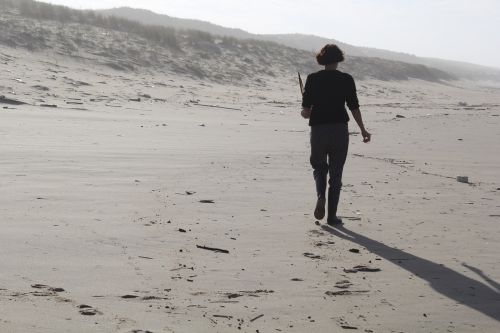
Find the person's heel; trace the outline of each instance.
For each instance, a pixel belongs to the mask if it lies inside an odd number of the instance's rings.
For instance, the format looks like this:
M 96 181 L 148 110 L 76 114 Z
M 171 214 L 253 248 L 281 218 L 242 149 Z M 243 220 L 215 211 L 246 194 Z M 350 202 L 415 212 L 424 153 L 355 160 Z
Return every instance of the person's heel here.
M 342 219 L 336 216 L 332 217 L 328 217 L 327 222 L 327 224 L 331 226 L 342 225 L 343 223 Z
M 317 201 L 314 213 L 314 217 L 319 220 L 323 219 L 325 215 L 325 207 L 326 201 L 325 197 L 319 197 L 317 200 Z

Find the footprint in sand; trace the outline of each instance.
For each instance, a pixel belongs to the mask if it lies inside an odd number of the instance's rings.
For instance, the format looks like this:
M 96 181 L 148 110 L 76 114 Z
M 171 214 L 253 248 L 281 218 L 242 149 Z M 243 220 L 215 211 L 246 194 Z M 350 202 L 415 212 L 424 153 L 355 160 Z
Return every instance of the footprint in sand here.
M 323 259 L 323 257 L 319 255 L 314 255 L 313 253 L 309 253 L 305 252 L 307 253 L 303 253 L 304 256 L 312 259 Z
M 30 286 L 35 289 L 39 289 L 41 291 L 36 291 L 31 293 L 32 295 L 37 296 L 53 296 L 57 295 L 57 293 L 63 292 L 66 290 L 65 289 L 58 287 L 52 287 L 47 285 L 41 284 L 34 284 Z
M 367 272 L 380 272 L 381 270 L 380 268 L 376 268 L 363 265 L 360 265 L 356 266 L 351 269 L 344 269 L 344 272 L 347 273 Z
M 337 282 L 335 285 L 336 288 L 343 289 L 347 289 L 352 286 L 352 283 L 348 280 L 344 280 Z
M 76 306 L 79 308 L 79 313 L 82 315 L 89 316 L 93 316 L 98 314 L 102 314 L 101 312 L 88 305 L 87 305 L 84 304 Z

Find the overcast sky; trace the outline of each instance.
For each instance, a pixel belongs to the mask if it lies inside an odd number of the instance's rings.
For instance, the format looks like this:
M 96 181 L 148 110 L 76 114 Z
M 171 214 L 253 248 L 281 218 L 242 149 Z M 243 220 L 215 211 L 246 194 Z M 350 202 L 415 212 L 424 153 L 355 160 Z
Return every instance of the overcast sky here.
M 176 17 L 199 19 L 228 27 L 239 28 L 254 33 L 298 33 L 311 34 L 334 39 L 357 46 L 367 46 L 431 57 L 463 61 L 492 66 L 500 68 L 500 0 L 140 0 L 44 0 L 52 3 L 61 4 L 80 9 L 109 8 L 123 6 L 146 8 L 156 12 Z

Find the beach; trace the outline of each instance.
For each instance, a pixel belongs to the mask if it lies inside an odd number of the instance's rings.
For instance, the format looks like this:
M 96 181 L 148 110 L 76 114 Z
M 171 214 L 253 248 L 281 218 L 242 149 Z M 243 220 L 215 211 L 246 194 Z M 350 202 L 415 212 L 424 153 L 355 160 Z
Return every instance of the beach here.
M 500 89 L 467 82 L 433 83 L 418 80 L 400 81 L 364 80 L 357 82 L 361 109 L 373 142 L 365 145 L 353 120 L 350 124 L 350 144 L 339 208 L 344 225 L 334 228 L 314 219 L 315 192 L 309 160 L 309 126 L 300 116 L 300 93 L 295 77 L 276 77 L 262 85 L 227 85 L 170 74 L 145 72 L 127 73 L 62 57 L 53 57 L 1 47 L 3 79 L 0 95 L 28 104 L 0 103 L 0 180 L 0 204 L 2 228 L 0 235 L 0 332 L 8 332 L 366 332 L 498 332 L 500 328 L 500 228 L 500 193 L 498 144 L 500 140 Z M 468 176 L 468 183 L 457 182 L 457 176 Z

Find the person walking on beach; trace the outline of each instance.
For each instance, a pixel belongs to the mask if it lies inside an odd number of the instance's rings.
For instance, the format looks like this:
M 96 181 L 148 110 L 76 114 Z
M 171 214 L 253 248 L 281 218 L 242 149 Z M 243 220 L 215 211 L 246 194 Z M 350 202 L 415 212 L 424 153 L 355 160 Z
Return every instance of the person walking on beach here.
M 316 219 L 320 220 L 324 218 L 326 201 L 327 177 L 329 172 L 328 205 L 328 212 L 327 223 L 333 225 L 342 223 L 341 219 L 337 217 L 337 210 L 342 183 L 342 174 L 348 151 L 349 137 L 348 125 L 349 117 L 345 105 L 347 105 L 360 129 L 363 138 L 363 142 L 368 143 L 371 139 L 371 135 L 364 127 L 356 91 L 355 82 L 351 75 L 337 70 L 338 64 L 344 60 L 344 54 L 337 45 L 329 44 L 321 49 L 316 58 L 319 65 L 325 66 L 325 69 L 309 75 L 306 81 L 303 94 L 301 115 L 308 120 L 311 128 L 310 142 L 311 146 L 310 161 L 316 186 L 317 200 L 314 215 Z

